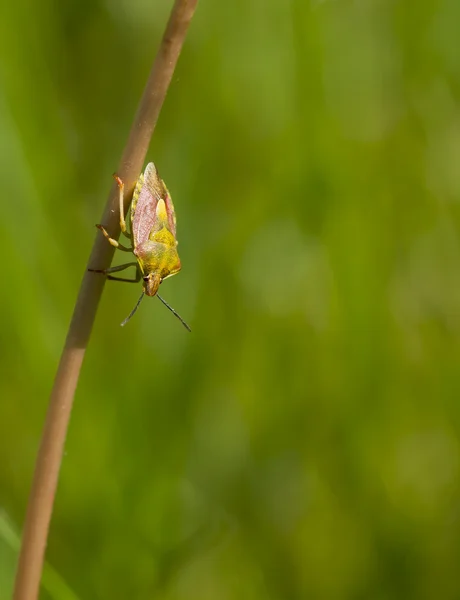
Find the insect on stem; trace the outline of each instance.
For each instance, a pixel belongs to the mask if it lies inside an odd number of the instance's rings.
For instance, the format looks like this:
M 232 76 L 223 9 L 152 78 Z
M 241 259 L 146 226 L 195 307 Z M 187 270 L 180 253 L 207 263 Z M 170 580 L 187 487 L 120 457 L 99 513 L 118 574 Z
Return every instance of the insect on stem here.
M 160 177 L 154 163 L 150 162 L 139 177 L 132 195 L 128 230 L 124 215 L 124 195 L 125 183 L 116 173 L 114 176 L 119 188 L 120 231 L 131 241 L 131 247 L 126 247 L 110 236 L 102 225 L 96 225 L 113 247 L 135 255 L 138 263 L 128 263 L 105 269 L 89 269 L 95 272 L 104 273 L 108 279 L 127 282 L 143 280 L 143 291 L 133 310 L 120 325 L 124 327 L 137 310 L 144 296 L 155 296 L 160 285 L 164 279 L 178 273 L 182 267 L 177 250 L 176 219 L 173 203 L 169 192 L 164 182 Z M 137 266 L 136 279 L 115 277 L 110 274 L 120 271 L 130 266 Z M 175 310 L 162 298 L 158 296 L 160 300 L 181 322 L 190 333 L 190 328 Z
M 136 312 L 145 294 L 144 295 L 144 290 L 143 290 L 141 295 L 138 300 L 135 306 L 130 313 L 121 324 L 122 327 L 126 325 L 126 324 Z
M 191 332 L 191 328 L 189 326 L 175 310 L 159 295 L 157 293 L 157 298 L 177 317 L 186 329 L 190 332 Z

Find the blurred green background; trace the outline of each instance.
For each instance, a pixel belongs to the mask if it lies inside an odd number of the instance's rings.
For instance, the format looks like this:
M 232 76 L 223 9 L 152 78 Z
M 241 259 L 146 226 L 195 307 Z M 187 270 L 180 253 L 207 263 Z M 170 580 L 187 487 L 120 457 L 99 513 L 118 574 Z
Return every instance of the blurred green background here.
M 236 0 L 222 2 L 200 1 L 147 158 L 155 161 L 172 194 L 177 211 L 182 273 L 165 284 L 162 294 L 193 327 L 189 335 L 157 300 L 146 300 L 126 329 L 119 326 L 138 298 L 140 287 L 107 283 L 81 376 L 67 442 L 48 547 L 42 600 L 139 600 L 454 599 L 460 598 L 460 238 L 460 57 L 459 42 L 460 3 L 456 1 Z M 48 398 L 74 303 L 106 197 L 171 6 L 166 0 L 17 0 L 0 6 L 0 144 L 2 261 L 0 391 L 0 600 L 9 599 L 18 543 Z

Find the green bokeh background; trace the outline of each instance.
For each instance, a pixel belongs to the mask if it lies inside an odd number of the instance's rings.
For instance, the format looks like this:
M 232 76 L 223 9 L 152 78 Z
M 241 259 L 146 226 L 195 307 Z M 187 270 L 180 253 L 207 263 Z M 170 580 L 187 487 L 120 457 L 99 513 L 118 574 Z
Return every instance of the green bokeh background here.
M 137 299 L 140 288 L 107 283 L 77 391 L 50 534 L 43 600 L 162 599 L 166 600 L 451 599 L 460 598 L 460 238 L 460 60 L 459 41 L 460 3 L 455 0 L 323 0 L 234 0 L 227 2 L 200 1 L 147 158 L 156 162 L 175 200 L 183 271 L 165 284 L 163 295 L 193 327 L 191 335 L 156 301 L 147 299 L 127 328 L 118 327 Z M 10 597 L 19 530 L 22 524 L 48 397 L 76 296 L 106 196 L 171 5 L 164 0 L 20 0 L 0 4 L 0 145 L 2 262 L 0 388 L 0 600 Z

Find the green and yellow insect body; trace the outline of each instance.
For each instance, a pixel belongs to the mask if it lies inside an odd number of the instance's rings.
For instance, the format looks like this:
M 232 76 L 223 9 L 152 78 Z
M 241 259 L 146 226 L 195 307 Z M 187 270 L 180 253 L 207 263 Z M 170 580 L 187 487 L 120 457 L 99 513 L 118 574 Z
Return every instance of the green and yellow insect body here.
M 177 249 L 176 228 L 176 220 L 174 208 L 170 194 L 164 183 L 159 176 L 153 163 L 149 163 L 144 172 L 139 178 L 134 191 L 131 207 L 131 233 L 133 245 L 133 252 L 137 259 L 144 281 L 144 290 L 147 296 L 153 296 L 157 293 L 160 283 L 166 278 L 178 273 L 182 269 Z
M 157 296 L 181 321 L 190 332 L 189 327 L 182 319 L 157 293 L 160 285 L 164 279 L 178 273 L 182 267 L 177 250 L 176 227 L 176 220 L 174 208 L 168 189 L 160 177 L 154 164 L 150 162 L 146 167 L 144 173 L 140 175 L 136 184 L 132 199 L 130 213 L 130 232 L 128 233 L 124 217 L 123 202 L 124 183 L 119 177 L 114 175 L 119 187 L 120 221 L 121 232 L 132 241 L 132 247 L 128 248 L 111 238 L 102 225 L 96 225 L 112 245 L 123 251 L 132 252 L 137 259 L 137 263 L 129 263 L 104 270 L 92 270 L 106 274 L 108 279 L 127 282 L 137 282 L 143 279 L 143 291 L 135 307 L 122 325 L 128 321 L 137 309 L 144 295 Z M 129 279 L 114 277 L 109 273 L 121 271 L 130 266 L 136 266 L 136 279 Z

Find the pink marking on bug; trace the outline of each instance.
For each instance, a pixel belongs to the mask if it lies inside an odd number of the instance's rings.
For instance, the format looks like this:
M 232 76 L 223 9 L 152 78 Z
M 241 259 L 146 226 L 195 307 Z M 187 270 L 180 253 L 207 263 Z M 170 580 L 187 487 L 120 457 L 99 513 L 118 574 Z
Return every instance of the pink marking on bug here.
M 156 208 L 159 198 L 154 196 L 144 185 L 141 190 L 138 199 L 132 224 L 134 241 L 136 246 L 140 245 L 144 242 L 148 240 L 156 219 Z

